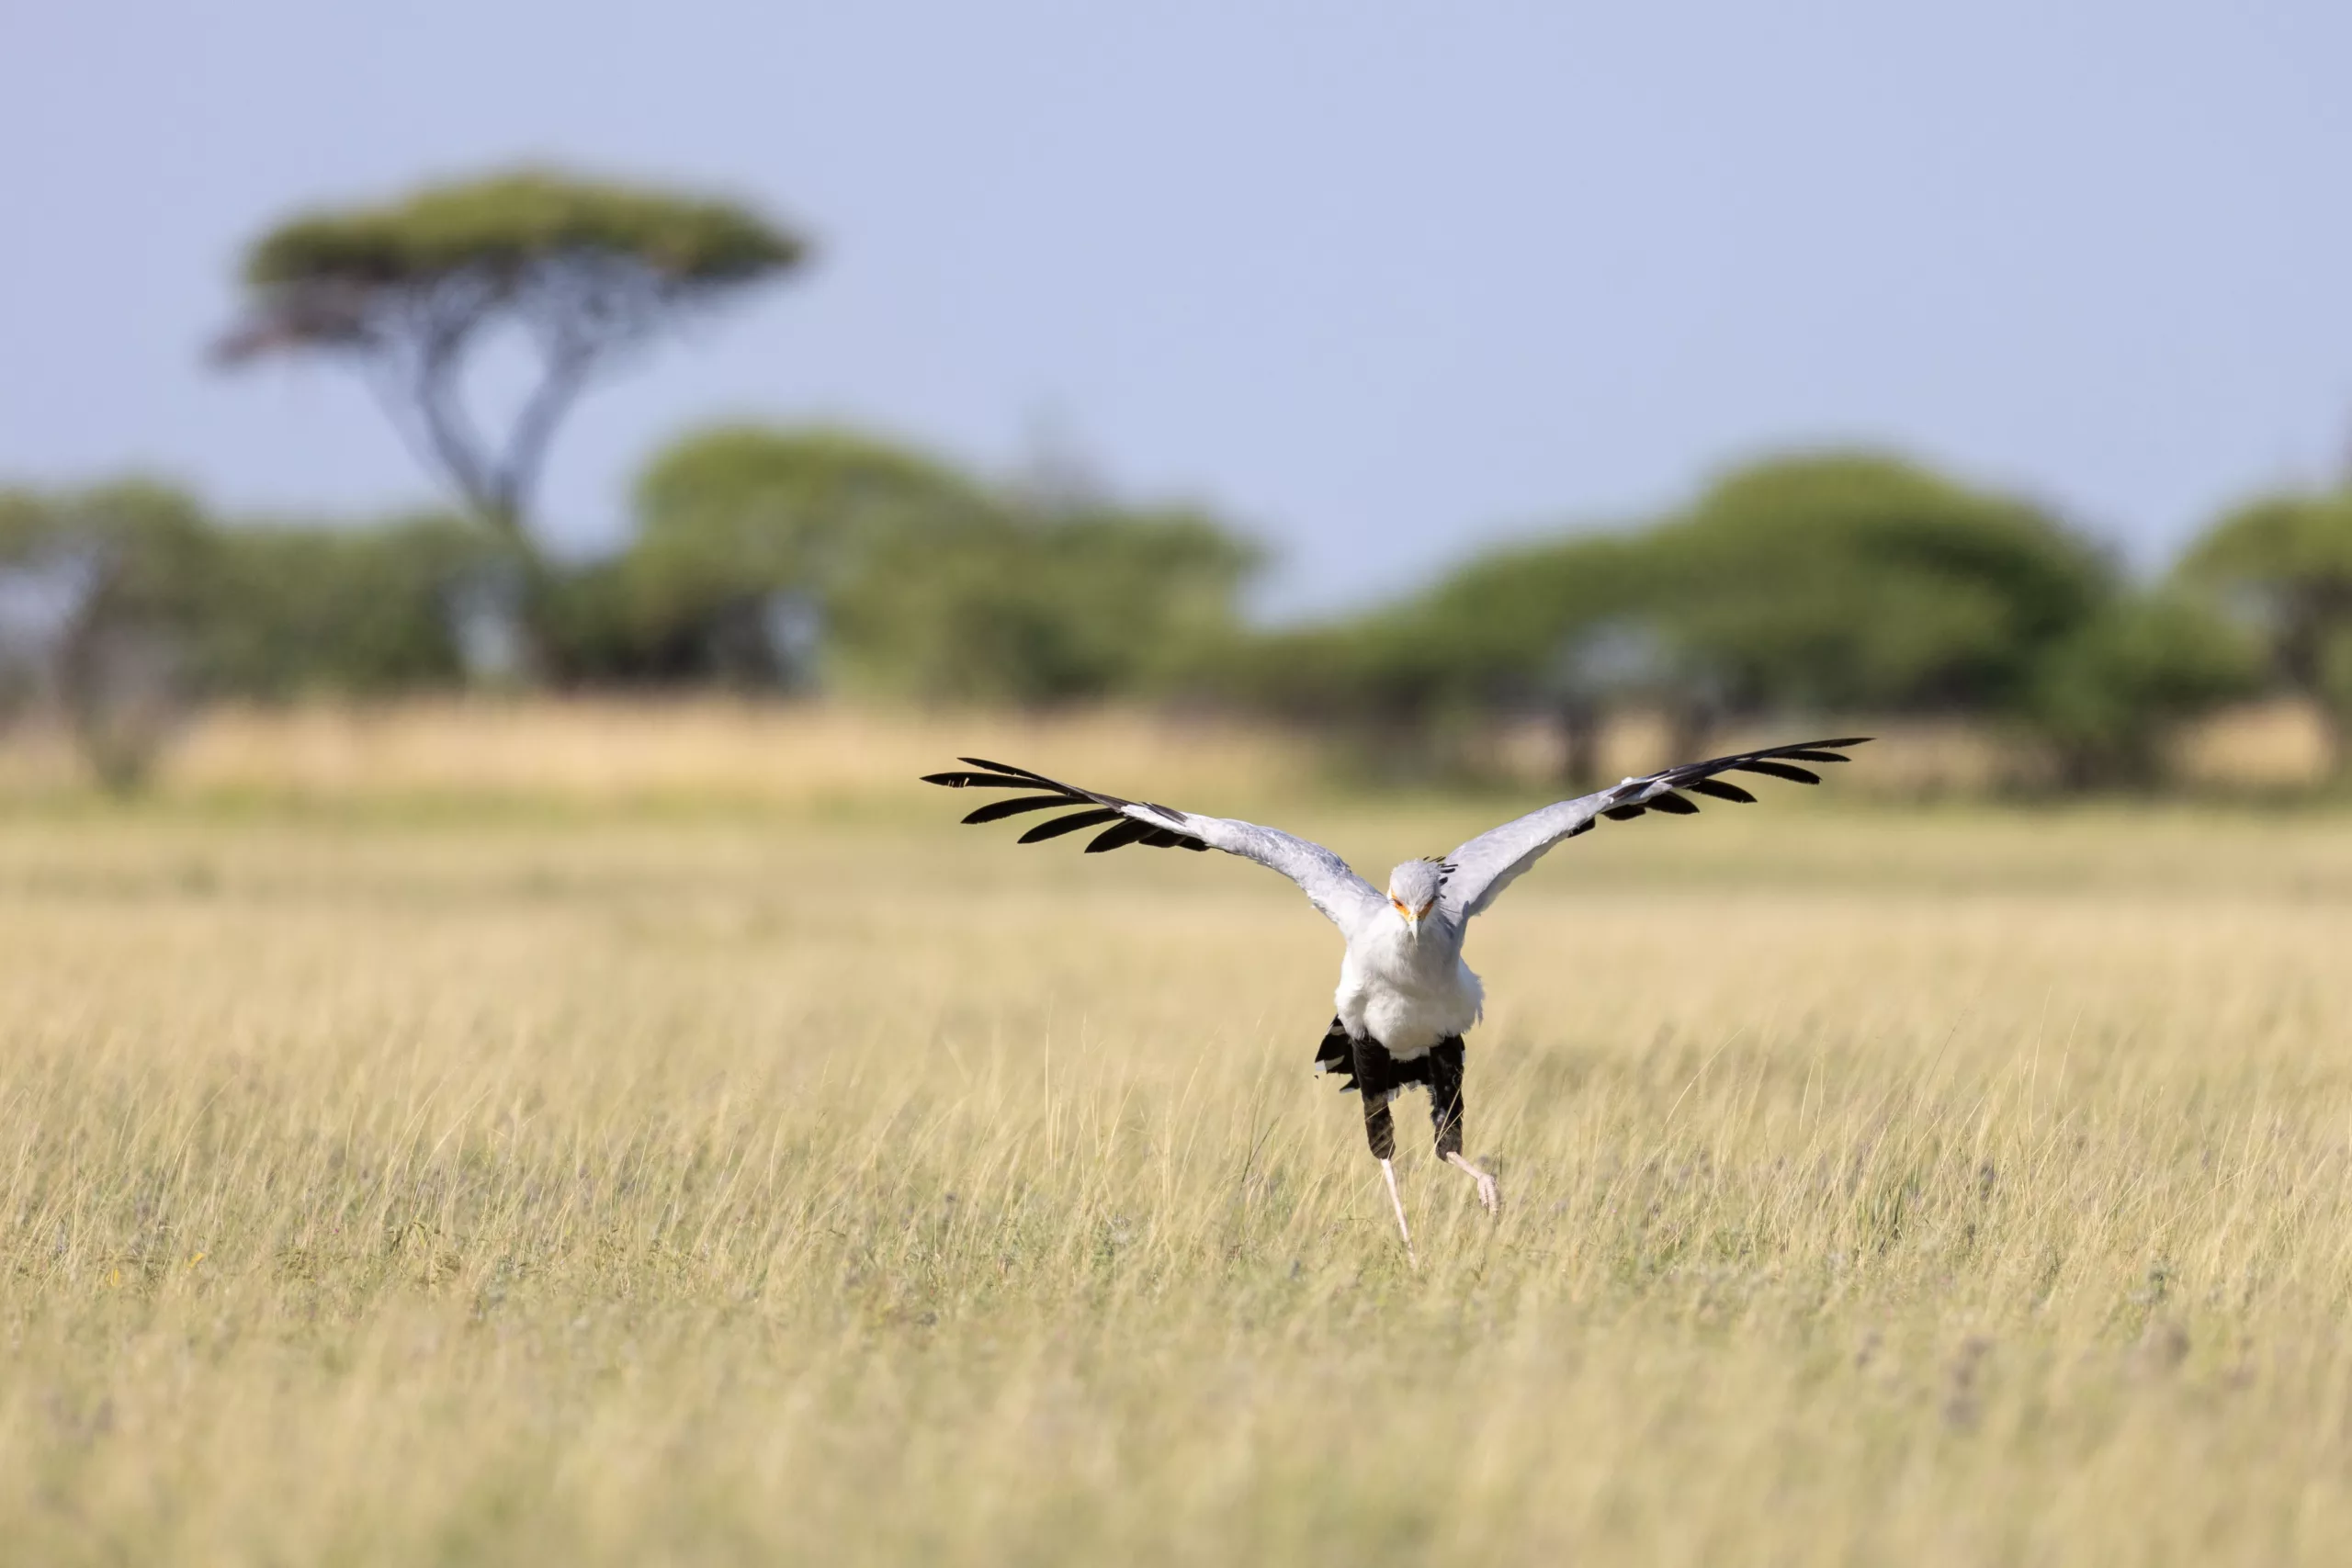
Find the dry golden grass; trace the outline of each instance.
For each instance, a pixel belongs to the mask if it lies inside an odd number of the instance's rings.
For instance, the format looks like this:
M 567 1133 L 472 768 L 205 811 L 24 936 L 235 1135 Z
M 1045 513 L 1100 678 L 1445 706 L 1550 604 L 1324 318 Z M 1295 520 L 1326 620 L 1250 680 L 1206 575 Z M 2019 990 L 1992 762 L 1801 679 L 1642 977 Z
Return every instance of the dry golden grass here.
M 1471 1050 L 1469 1142 L 1505 1179 L 1498 1224 L 1429 1159 L 1418 1099 L 1400 1120 L 1423 1267 L 1404 1268 L 1352 1103 L 1305 1071 L 1328 1014 L 1337 939 L 1283 884 L 1221 856 L 1059 853 L 899 813 L 468 815 L 44 807 L 0 819 L 0 1556 L 49 1562 L 2324 1562 L 2352 1536 L 2352 823 L 2315 816 L 1860 814 L 1787 789 L 1761 807 L 1609 829 L 1563 851 L 1481 921 L 1471 949 L 1496 1001 Z M 1292 807 L 1287 819 L 1374 865 L 1456 841 L 1495 807 Z M 1247 811 L 1263 778 L 1195 802 Z
M 2322 714 L 2308 703 L 2290 698 L 2252 703 L 2222 712 L 2177 736 L 2171 761 L 2177 774 L 2189 783 L 2207 785 L 2247 785 L 2277 791 L 2307 788 L 2325 783 L 2332 768 L 2331 745 Z
M 204 712 L 165 758 L 160 785 L 167 795 L 322 801 L 441 799 L 649 805 L 726 803 L 799 811 L 872 807 L 878 799 L 904 804 L 920 794 L 916 775 L 940 767 L 977 732 L 1007 748 L 1056 757 L 1071 769 L 1141 769 L 1170 786 L 1298 787 L 1315 775 L 1314 753 L 1270 729 L 1204 719 L 1191 725 L 1120 710 L 1018 716 L 875 712 L 844 707 L 704 698 L 648 700 L 590 697 L 560 701 L 431 699 L 364 706 L 221 707 Z M 26 758 L 17 773 L 27 784 L 58 777 L 56 760 Z
M 984 734 L 994 748 L 1054 760 L 1076 776 L 1142 776 L 1169 796 L 1239 790 L 1261 797 L 1297 797 L 1340 776 L 1325 749 L 1283 727 L 1203 716 L 1190 722 L 1118 708 L 1022 716 L 874 710 L 705 697 L 641 700 L 596 695 L 549 701 L 433 697 L 366 705 L 215 706 L 198 712 L 161 754 L 153 792 L 170 798 L 302 804 L 367 802 L 708 807 L 712 804 L 806 812 L 909 807 L 921 794 L 912 780 Z M 1844 781 L 1847 795 L 1909 800 L 1978 796 L 2049 785 L 2051 759 L 1999 731 L 1960 720 L 1834 718 L 1799 722 L 1807 733 L 1875 733 L 1870 765 Z M 2180 732 L 2168 749 L 2175 778 L 2195 790 L 2288 795 L 2324 784 L 2328 754 L 2319 720 L 2307 705 L 2280 700 L 2229 710 Z M 55 799 L 86 787 L 86 769 L 56 725 L 27 722 L 0 736 L 0 800 Z M 1563 757 L 1555 728 L 1532 718 L 1452 739 L 1465 763 L 1487 776 L 1539 787 L 1557 778 Z M 1608 727 L 1600 761 L 1608 777 L 1686 761 L 1658 716 L 1632 711 Z M 1791 726 L 1781 721 L 1715 737 L 1724 750 L 1786 739 Z

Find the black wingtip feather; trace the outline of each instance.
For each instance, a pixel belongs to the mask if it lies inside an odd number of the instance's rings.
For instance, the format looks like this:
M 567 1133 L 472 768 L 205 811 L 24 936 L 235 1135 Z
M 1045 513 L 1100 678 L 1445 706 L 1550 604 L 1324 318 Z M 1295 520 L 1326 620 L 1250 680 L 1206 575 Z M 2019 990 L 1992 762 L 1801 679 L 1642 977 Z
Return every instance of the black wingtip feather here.
M 922 775 L 923 782 L 952 788 L 984 787 L 1042 792 L 994 800 L 969 812 L 961 819 L 967 825 L 983 825 L 1018 815 L 1062 807 L 1080 807 L 1075 812 L 1034 826 L 1017 840 L 1023 843 L 1039 842 L 1089 827 L 1111 825 L 1088 846 L 1088 852 L 1103 852 L 1130 843 L 1204 852 L 1212 846 L 1191 834 L 1185 813 L 1156 803 L 1143 803 L 1142 808 L 1160 820 L 1139 819 L 1127 815 L 1138 803 L 1063 784 L 1027 769 L 981 757 L 958 758 L 970 771 L 954 771 Z
M 1122 814 L 1114 809 L 1106 807 L 1079 812 L 1054 818 L 1032 828 L 1021 836 L 1017 842 L 1024 844 L 1038 842 L 1087 828 L 1109 823 L 1122 818 Z
M 1034 789 L 1043 786 L 1042 782 L 1030 777 L 983 772 L 951 772 L 923 775 L 922 782 L 952 788 L 981 787 Z
M 1144 840 L 1156 830 L 1148 824 L 1123 817 L 1119 821 L 1098 835 L 1085 846 L 1085 853 L 1106 852 Z
M 1056 788 L 1067 787 L 1029 770 L 984 759 L 972 757 L 962 757 L 958 760 L 971 766 L 1039 784 Z
M 1750 759 L 1736 764 L 1732 771 L 1743 771 L 1782 779 L 1791 782 L 1806 784 L 1819 784 L 1820 774 L 1801 767 L 1761 759 Z
M 965 825 L 981 825 L 1013 816 L 1071 805 L 1069 797 L 1059 795 L 1043 795 L 996 799 L 976 808 L 962 818 Z
M 1566 835 L 1587 831 L 1600 818 L 1620 821 L 1634 819 L 1651 810 L 1679 817 L 1698 814 L 1700 806 L 1677 791 L 1744 804 L 1754 804 L 1758 798 L 1747 790 L 1719 776 L 1725 772 L 1747 772 L 1803 784 L 1819 784 L 1821 775 L 1784 759 L 1796 759 L 1815 762 L 1842 762 L 1849 760 L 1834 750 L 1867 743 L 1869 737 L 1850 737 L 1800 742 L 1686 764 L 1640 779 L 1631 779 L 1603 797 L 1623 799 L 1645 790 L 1657 790 L 1656 795 L 1602 809 Z

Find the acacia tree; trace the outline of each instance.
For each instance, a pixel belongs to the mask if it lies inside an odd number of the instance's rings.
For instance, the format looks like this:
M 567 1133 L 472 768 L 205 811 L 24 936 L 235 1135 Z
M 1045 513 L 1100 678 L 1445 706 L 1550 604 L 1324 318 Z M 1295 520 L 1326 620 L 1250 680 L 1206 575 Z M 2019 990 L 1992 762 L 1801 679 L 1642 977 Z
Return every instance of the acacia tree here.
M 2327 727 L 2334 770 L 2340 775 L 2352 769 L 2352 491 L 2331 493 L 2275 495 L 2256 500 L 2224 516 L 2193 546 L 2179 568 L 2184 578 L 2243 597 L 2256 612 L 2278 679 L 2311 702 Z
M 820 676 L 826 685 L 919 698 L 1041 704 L 1183 687 L 1234 632 L 1235 600 L 1258 552 L 1209 514 L 1182 506 L 1130 506 L 1101 497 L 1054 504 L 978 479 L 933 455 L 845 430 L 739 427 L 690 435 L 657 458 L 639 485 L 639 536 L 620 565 L 620 595 L 642 650 L 657 668 L 797 684 Z
M 188 497 L 159 485 L 129 480 L 61 496 L 0 491 L 0 686 L 27 683 L 56 705 L 97 778 L 110 789 L 130 790 L 142 783 L 182 716 L 216 573 L 217 536 Z
M 808 251 L 803 238 L 733 203 L 531 170 L 424 188 L 389 205 L 302 214 L 255 240 L 244 259 L 245 313 L 215 344 L 216 360 L 233 367 L 278 352 L 320 352 L 356 364 L 413 453 L 478 518 L 501 534 L 536 580 L 541 558 L 531 527 L 532 494 L 556 426 L 592 380 L 665 330 L 798 265 Z M 503 430 L 489 430 L 468 410 L 466 374 L 485 341 L 512 330 L 537 359 L 532 387 Z
M 990 526 L 1003 509 L 983 486 L 927 454 L 846 430 L 717 427 L 684 437 L 657 457 L 636 487 L 639 533 L 623 564 L 628 614 L 650 647 L 666 647 L 666 663 L 734 676 L 801 683 L 812 678 L 814 648 L 802 648 L 802 668 L 786 669 L 774 636 L 776 609 L 791 605 L 807 614 L 807 631 L 828 642 L 842 633 L 843 612 L 888 562 L 924 561 L 965 534 Z

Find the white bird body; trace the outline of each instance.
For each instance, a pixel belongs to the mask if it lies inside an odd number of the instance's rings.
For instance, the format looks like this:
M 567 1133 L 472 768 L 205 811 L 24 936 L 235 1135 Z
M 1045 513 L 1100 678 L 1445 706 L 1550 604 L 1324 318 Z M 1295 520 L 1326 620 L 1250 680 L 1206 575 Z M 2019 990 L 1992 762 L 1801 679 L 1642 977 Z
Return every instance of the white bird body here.
M 1415 1060 L 1443 1041 L 1463 1035 L 1479 1021 L 1483 1005 L 1482 982 L 1463 960 L 1464 930 L 1434 911 L 1417 934 L 1405 916 L 1383 908 L 1350 937 L 1335 997 L 1335 1012 L 1353 1038 L 1377 1040 L 1396 1059 Z
M 1095 853 L 1128 845 L 1222 851 L 1269 868 L 1291 879 L 1347 939 L 1332 1022 L 1317 1053 L 1315 1069 L 1336 1074 L 1363 1097 L 1368 1142 L 1383 1170 L 1409 1258 L 1410 1239 L 1393 1168 L 1394 1132 L 1389 1102 L 1408 1085 L 1428 1089 L 1438 1156 L 1476 1179 L 1481 1201 L 1493 1213 L 1498 1201 L 1494 1179 L 1463 1155 L 1464 1046 L 1462 1036 L 1481 1019 L 1484 987 L 1461 957 L 1468 924 L 1552 848 L 1608 820 L 1626 820 L 1647 814 L 1690 815 L 1700 810 L 1687 794 L 1744 803 L 1756 797 L 1719 774 L 1740 772 L 1814 784 L 1820 777 L 1798 762 L 1845 761 L 1836 749 L 1860 743 L 1853 738 L 1771 748 L 1672 768 L 1546 807 L 1475 837 L 1444 859 L 1405 862 L 1394 869 L 1384 895 L 1328 848 L 1273 829 L 1076 788 L 1023 769 L 975 758 L 961 759 L 972 771 L 927 775 L 926 782 L 959 789 L 973 787 L 1035 792 L 989 802 L 963 818 L 975 825 L 1036 811 L 1077 809 L 1031 828 L 1020 841 L 1035 842 L 1086 829 L 1102 829 L 1086 848 Z

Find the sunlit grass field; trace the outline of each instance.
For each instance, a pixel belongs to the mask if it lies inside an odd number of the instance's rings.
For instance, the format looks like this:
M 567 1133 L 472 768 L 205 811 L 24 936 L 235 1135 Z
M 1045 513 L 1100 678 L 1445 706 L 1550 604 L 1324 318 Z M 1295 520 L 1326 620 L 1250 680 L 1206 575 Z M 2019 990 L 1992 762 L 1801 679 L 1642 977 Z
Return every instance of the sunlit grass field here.
M 1353 1103 L 1306 1071 L 1329 1013 L 1338 938 L 1284 883 L 1226 857 L 1013 847 L 1010 830 L 956 829 L 953 796 L 685 808 L 36 802 L 0 815 L 0 1559 L 32 1562 L 668 1562 L 2260 1563 L 2342 1562 L 2352 1537 L 2352 818 L 2186 810 L 1906 811 L 1769 784 L 1764 805 L 1609 827 L 1547 860 L 1473 932 L 1492 1005 L 1470 1048 L 1468 1147 L 1503 1178 L 1499 1222 L 1430 1158 L 1418 1095 L 1398 1118 L 1421 1267 L 1407 1269 Z M 1274 812 L 1372 868 L 1447 846 L 1522 802 L 1344 803 L 1260 781 L 1177 804 Z

